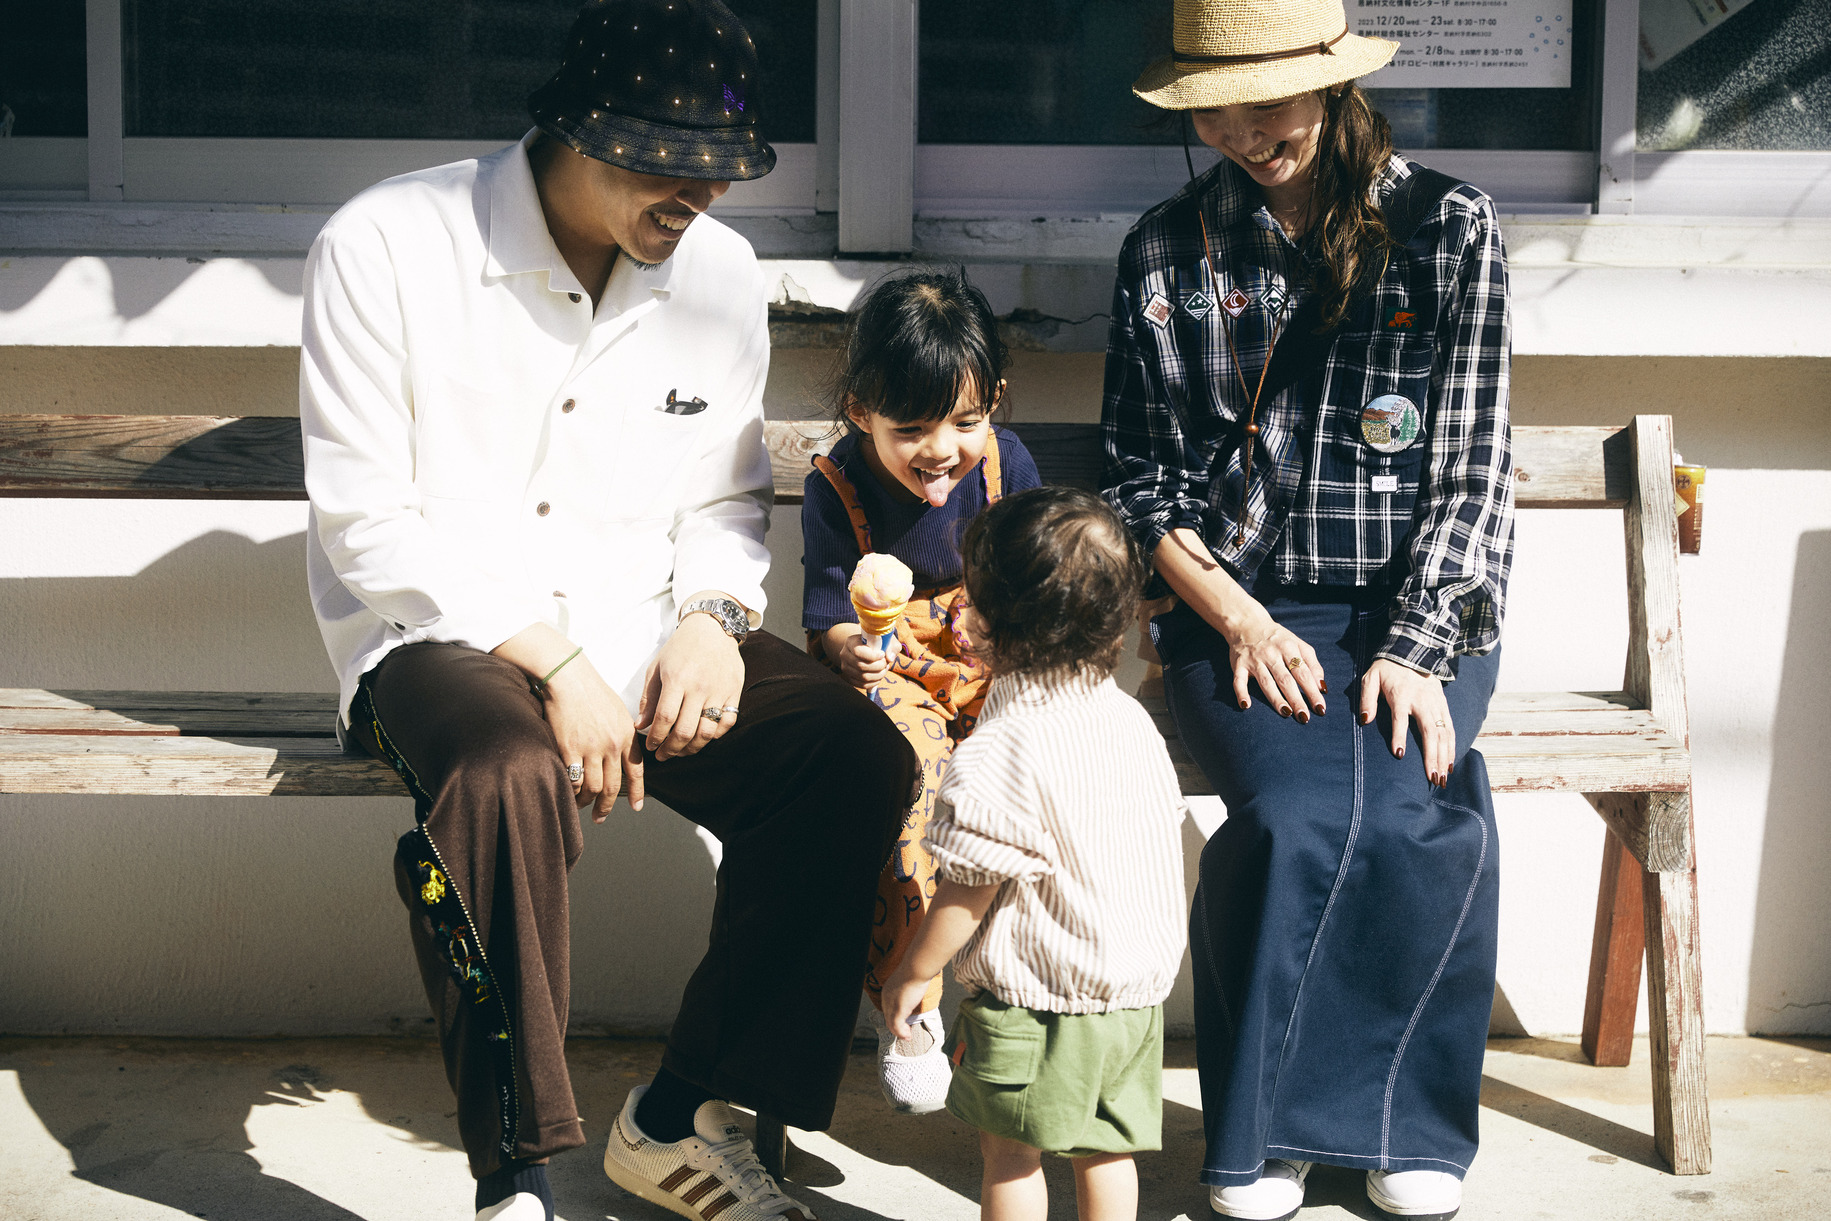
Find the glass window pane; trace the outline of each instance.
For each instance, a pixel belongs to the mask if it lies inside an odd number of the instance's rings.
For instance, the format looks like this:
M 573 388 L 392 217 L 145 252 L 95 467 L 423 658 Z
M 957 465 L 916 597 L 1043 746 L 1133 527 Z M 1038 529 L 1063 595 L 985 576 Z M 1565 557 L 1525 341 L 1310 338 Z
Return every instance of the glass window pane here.
M 83 137 L 87 135 L 85 0 L 0 0 L 0 136 L 33 137 Z
M 525 98 L 554 72 L 579 3 L 570 0 L 310 0 L 123 0 L 126 44 L 126 127 L 128 136 L 307 137 L 513 140 L 530 127 Z M 762 60 L 766 136 L 775 141 L 814 140 L 815 0 L 735 0 L 730 5 L 753 34 Z
M 1831 150 L 1831 0 L 1728 0 L 1729 14 L 1708 26 L 1698 19 L 1691 0 L 1641 0 L 1642 53 L 1638 95 L 1638 143 L 1642 150 L 1718 149 Z
M 1171 47 L 1172 5 L 1166 0 L 1019 0 L 921 0 L 919 139 L 925 143 L 1174 144 L 1182 139 L 1176 119 L 1132 96 L 1130 85 L 1144 67 Z M 1373 100 L 1387 115 L 1402 149 L 1593 149 L 1595 42 L 1594 36 L 1575 40 L 1570 89 L 1370 89 Z M 1597 21 L 1597 0 L 1575 0 L 1572 13 L 1574 29 L 1593 32 Z

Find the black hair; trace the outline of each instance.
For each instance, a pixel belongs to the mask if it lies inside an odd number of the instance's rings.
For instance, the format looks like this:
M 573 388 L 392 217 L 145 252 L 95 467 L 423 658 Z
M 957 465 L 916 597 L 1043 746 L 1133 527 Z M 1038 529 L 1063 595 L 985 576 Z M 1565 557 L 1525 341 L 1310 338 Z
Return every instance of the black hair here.
M 1145 569 L 1137 542 L 1112 509 L 1094 493 L 1063 486 L 1043 486 L 1012 495 L 989 507 L 968 529 L 963 548 L 965 587 L 984 626 L 973 638 L 973 648 L 995 673 L 1110 672 L 1120 660 L 1125 632 L 1138 610 Z
M 842 427 L 850 424 L 846 410 L 855 404 L 901 425 L 948 419 L 962 391 L 973 387 L 987 413 L 998 407 L 1001 381 L 1009 357 L 989 302 L 961 268 L 956 272 L 918 272 L 887 278 L 871 291 L 850 324 L 844 352 L 830 388 L 835 414 Z

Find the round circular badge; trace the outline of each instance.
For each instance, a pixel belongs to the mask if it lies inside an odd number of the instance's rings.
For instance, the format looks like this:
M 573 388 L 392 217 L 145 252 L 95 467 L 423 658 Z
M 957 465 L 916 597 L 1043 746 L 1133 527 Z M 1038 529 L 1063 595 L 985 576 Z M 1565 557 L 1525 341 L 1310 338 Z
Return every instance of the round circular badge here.
M 1369 401 L 1361 411 L 1360 426 L 1363 439 L 1372 449 L 1384 454 L 1398 453 L 1415 443 L 1420 430 L 1420 413 L 1412 400 L 1400 395 L 1384 395 Z

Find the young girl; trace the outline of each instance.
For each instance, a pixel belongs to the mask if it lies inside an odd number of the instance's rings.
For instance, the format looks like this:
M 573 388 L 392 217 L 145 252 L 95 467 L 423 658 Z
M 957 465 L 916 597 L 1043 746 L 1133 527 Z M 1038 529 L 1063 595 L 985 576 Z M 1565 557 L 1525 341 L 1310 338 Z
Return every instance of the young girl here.
M 1072 1157 L 1081 1221 L 1117 1221 L 1137 1215 L 1137 1181 L 1132 1152 L 1161 1148 L 1162 1001 L 1172 986 L 1184 945 L 1184 896 L 1180 841 L 1184 804 L 1164 743 L 1147 713 L 1110 678 L 1143 581 L 1139 549 L 1114 513 L 1088 492 L 1051 486 L 1015 496 L 991 508 L 967 533 L 964 580 L 972 602 L 962 626 L 993 677 L 976 734 L 955 753 L 927 836 L 941 879 L 931 911 L 884 991 L 884 1011 L 900 1036 L 947 959 L 969 992 L 950 1041 L 956 1072 L 946 1100 L 950 1113 L 980 1129 L 984 1164 L 981 1211 L 984 1221 L 1042 1221 L 1048 1214 L 1041 1153 Z
M 988 301 L 962 274 L 915 273 L 888 280 L 871 292 L 853 323 L 834 398 L 845 435 L 807 478 L 803 511 L 805 622 L 810 650 L 863 690 L 892 718 L 924 762 L 923 786 L 882 876 L 865 986 L 879 1031 L 879 1072 L 886 1097 L 899 1112 L 922 1113 L 942 1107 L 950 1075 L 941 1047 L 938 980 L 906 1038 L 893 1040 L 881 1019 L 881 988 L 922 919 L 934 889 L 934 865 L 920 845 L 933 798 L 955 744 L 969 733 L 983 695 L 984 675 L 973 659 L 963 656 L 952 631 L 960 600 L 960 540 L 967 524 L 1003 494 L 1038 486 L 1035 463 L 1014 435 L 992 426 L 991 417 L 1003 395 L 1006 354 Z M 847 589 L 860 557 L 873 552 L 892 554 L 912 570 L 916 588 L 889 655 L 865 639 Z

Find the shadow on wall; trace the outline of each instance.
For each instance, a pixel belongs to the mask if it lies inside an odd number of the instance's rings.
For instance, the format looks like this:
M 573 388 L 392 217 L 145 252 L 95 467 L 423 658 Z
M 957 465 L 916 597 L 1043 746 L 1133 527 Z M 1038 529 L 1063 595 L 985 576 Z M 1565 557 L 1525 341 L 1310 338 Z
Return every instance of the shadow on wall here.
M 1750 968 L 1747 1028 L 1751 1034 L 1831 1034 L 1831 959 L 1826 956 L 1821 933 L 1831 925 L 1831 821 L 1827 820 L 1827 796 L 1816 779 L 1824 749 L 1824 728 L 1831 723 L 1831 641 L 1827 637 L 1825 609 L 1831 602 L 1831 531 L 1815 531 L 1800 535 L 1772 746 L 1772 767 L 1759 877 Z
M 305 584 L 305 550 L 302 532 L 258 544 L 242 534 L 217 530 L 189 540 L 130 577 L 40 577 L 0 580 L 0 621 L 7 624 L 8 646 L 0 661 L 0 685 L 108 689 L 335 690 L 335 676 L 325 659 Z

